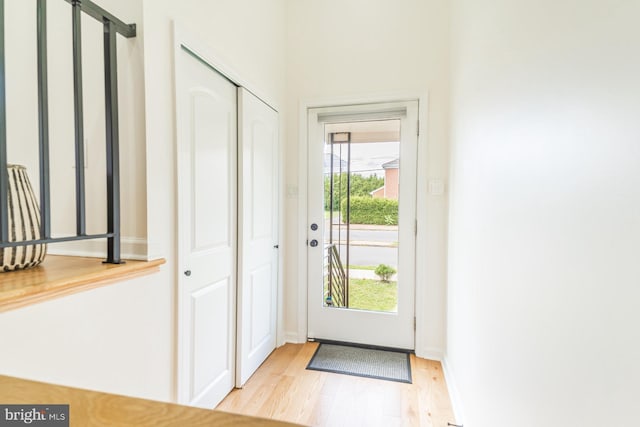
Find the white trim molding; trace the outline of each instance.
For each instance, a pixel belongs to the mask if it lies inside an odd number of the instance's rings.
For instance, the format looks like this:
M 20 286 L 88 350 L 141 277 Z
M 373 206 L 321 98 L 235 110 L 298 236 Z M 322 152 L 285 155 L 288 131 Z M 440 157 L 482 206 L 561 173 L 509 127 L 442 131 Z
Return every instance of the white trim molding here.
M 432 347 L 428 347 L 423 349 L 422 348 L 422 353 L 420 355 L 416 354 L 416 356 L 422 358 L 441 362 L 442 364 L 444 357 L 444 353 L 441 348 Z
M 450 364 L 446 355 L 445 355 L 441 362 L 450 399 L 455 419 L 457 424 L 462 424 L 465 419 L 463 405 L 454 375 Z M 466 423 L 464 427 L 470 427 Z
M 48 254 L 70 256 L 85 257 L 106 258 L 106 243 L 105 239 L 73 241 L 57 243 L 48 245 Z M 131 237 L 121 237 L 121 258 L 127 260 L 134 260 L 149 261 L 147 240 L 143 238 Z
M 299 338 L 299 333 L 295 331 L 287 331 L 285 332 L 284 333 L 284 343 L 298 344 L 302 344 L 306 341 L 306 337 L 302 342 Z
M 210 67 L 237 86 L 245 88 L 247 90 L 277 112 L 279 111 L 279 105 L 262 91 L 252 82 L 226 62 L 221 60 L 223 56 L 217 52 L 210 46 L 202 42 L 200 38 L 193 34 L 188 30 L 188 26 L 174 20 L 173 23 L 174 43 L 174 47 L 177 52 L 182 47 L 187 49 L 202 60 Z

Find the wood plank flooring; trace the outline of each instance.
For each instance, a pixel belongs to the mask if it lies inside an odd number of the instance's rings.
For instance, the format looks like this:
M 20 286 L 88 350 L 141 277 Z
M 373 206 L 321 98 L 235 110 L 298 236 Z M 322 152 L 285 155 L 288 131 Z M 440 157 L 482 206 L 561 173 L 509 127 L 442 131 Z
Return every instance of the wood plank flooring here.
M 448 422 L 455 422 L 440 362 L 411 357 L 413 384 L 409 384 L 315 371 L 305 369 L 317 347 L 317 343 L 287 344 L 275 350 L 242 389 L 234 389 L 216 409 L 239 414 L 256 416 L 314 426 L 382 426 L 387 427 L 400 426 L 447 427 Z

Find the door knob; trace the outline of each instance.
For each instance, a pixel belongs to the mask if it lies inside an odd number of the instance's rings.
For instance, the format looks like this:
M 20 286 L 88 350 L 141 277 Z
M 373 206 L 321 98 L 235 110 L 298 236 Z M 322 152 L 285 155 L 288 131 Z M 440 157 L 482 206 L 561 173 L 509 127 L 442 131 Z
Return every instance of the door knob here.
M 185 276 L 189 277 L 191 274 L 191 270 L 185 270 L 184 273 Z
M 309 244 L 310 244 L 311 247 L 317 247 L 318 245 L 318 241 L 316 239 L 312 239 L 314 240 L 311 240 Z

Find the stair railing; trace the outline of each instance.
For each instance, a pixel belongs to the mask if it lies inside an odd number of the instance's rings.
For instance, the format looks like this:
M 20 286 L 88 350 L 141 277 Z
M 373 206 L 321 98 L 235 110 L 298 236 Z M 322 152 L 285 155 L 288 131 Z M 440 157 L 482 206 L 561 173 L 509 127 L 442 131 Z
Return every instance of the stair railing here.
M 41 239 L 25 241 L 11 241 L 8 224 L 8 190 L 6 101 L 5 54 L 5 1 L 0 0 L 0 248 L 23 246 L 36 244 L 107 238 L 107 263 L 120 264 L 121 260 L 120 182 L 117 65 L 116 34 L 129 38 L 136 37 L 136 24 L 127 24 L 89 0 L 65 0 L 72 5 L 75 142 L 76 190 L 76 235 L 52 238 L 51 231 L 51 211 L 48 104 L 47 45 L 47 0 L 37 0 L 37 55 L 38 97 L 40 197 L 41 229 Z M 104 24 L 104 64 L 105 86 L 107 217 L 107 233 L 88 235 L 86 231 L 86 210 L 84 164 L 84 144 L 82 82 L 81 18 L 83 12 Z
M 335 307 L 348 307 L 348 278 L 341 260 L 339 253 L 335 244 L 329 244 L 325 247 L 327 263 L 326 261 L 327 272 L 326 277 L 327 283 L 327 305 L 331 305 Z M 332 304 L 328 304 L 329 300 Z

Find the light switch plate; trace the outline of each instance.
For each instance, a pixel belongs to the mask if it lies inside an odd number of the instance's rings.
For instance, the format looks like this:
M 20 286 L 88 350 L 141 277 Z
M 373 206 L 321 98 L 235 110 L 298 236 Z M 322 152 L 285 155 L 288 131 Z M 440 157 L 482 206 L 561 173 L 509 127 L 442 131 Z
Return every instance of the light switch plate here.
M 287 195 L 287 198 L 297 198 L 298 196 L 298 187 L 294 185 L 287 185 L 287 189 L 286 191 Z

